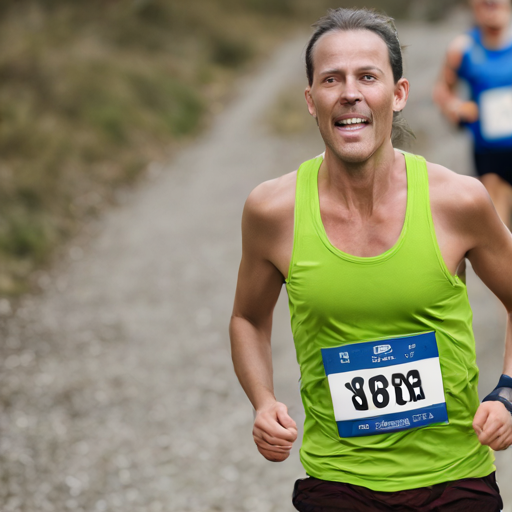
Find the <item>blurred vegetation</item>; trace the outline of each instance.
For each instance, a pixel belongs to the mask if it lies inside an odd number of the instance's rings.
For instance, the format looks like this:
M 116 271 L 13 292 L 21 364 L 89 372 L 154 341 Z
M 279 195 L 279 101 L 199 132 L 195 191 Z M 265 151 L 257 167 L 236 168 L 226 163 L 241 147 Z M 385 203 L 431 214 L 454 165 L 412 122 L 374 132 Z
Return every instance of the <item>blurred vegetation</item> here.
M 331 7 L 361 5 L 365 2 L 290 0 L 91 0 L 84 2 L 65 0 L 1 0 L 0 8 L 0 295 L 14 295 L 26 290 L 33 270 L 46 263 L 54 248 L 76 233 L 84 221 L 115 200 L 116 189 L 133 183 L 153 160 L 165 161 L 179 142 L 188 140 L 206 125 L 211 114 L 219 110 L 228 98 L 231 84 L 237 73 L 246 69 L 296 27 L 306 27 Z M 371 3 L 397 17 L 407 12 L 414 0 L 390 0 Z M 446 6 L 449 2 L 433 0 L 428 5 Z

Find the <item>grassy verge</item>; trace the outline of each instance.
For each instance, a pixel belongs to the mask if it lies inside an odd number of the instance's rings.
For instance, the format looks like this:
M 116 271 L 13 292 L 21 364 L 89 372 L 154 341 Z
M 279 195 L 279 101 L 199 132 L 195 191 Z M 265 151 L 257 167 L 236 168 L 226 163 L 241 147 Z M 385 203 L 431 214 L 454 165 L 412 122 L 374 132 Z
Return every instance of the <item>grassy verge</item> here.
M 32 270 L 46 263 L 54 248 L 76 233 L 83 219 L 97 214 L 105 205 L 113 201 L 116 188 L 135 182 L 151 160 L 166 160 L 177 144 L 195 135 L 207 122 L 209 113 L 225 101 L 229 84 L 240 70 L 270 48 L 291 25 L 278 10 L 267 19 L 247 2 L 213 2 L 198 0 L 191 2 L 141 1 L 94 1 L 81 3 L 60 1 L 3 3 L 0 24 L 0 255 L 0 295 L 14 295 L 26 290 Z
M 0 4 L 0 213 L 0 295 L 16 295 L 28 289 L 32 272 L 47 263 L 54 249 L 75 234 L 84 220 L 99 214 L 103 207 L 115 200 L 116 188 L 134 183 L 153 160 L 166 161 L 177 145 L 195 136 L 208 122 L 209 117 L 226 101 L 234 78 L 268 52 L 297 25 L 306 26 L 324 12 L 332 2 L 300 0 L 100 0 L 73 3 L 67 0 L 3 0 Z M 389 0 L 391 12 L 400 12 L 409 0 Z

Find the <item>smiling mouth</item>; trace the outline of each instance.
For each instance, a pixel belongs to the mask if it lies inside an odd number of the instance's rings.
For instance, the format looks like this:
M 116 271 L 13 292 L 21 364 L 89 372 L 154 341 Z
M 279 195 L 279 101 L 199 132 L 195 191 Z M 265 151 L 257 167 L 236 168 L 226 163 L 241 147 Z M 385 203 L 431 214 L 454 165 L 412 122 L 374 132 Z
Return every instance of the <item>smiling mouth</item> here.
M 335 122 L 335 126 L 340 127 L 354 129 L 360 128 L 361 126 L 369 124 L 369 121 L 365 119 L 357 117 L 352 117 L 354 118 L 349 118 L 340 120 Z

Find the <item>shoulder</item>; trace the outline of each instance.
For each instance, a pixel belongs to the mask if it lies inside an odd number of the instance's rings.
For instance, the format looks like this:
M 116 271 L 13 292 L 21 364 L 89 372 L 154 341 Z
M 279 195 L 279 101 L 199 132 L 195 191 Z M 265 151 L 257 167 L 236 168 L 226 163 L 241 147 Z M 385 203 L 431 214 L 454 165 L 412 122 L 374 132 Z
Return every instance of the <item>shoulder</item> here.
M 448 186 L 449 187 L 462 187 L 461 195 L 464 195 L 469 192 L 471 194 L 477 194 L 481 191 L 485 191 L 485 189 L 478 179 L 470 176 L 459 174 L 439 164 L 427 162 L 427 167 L 430 186 L 440 188 Z M 451 192 L 457 193 L 457 189 Z
M 431 200 L 444 205 L 452 210 L 459 210 L 464 213 L 467 214 L 474 210 L 478 211 L 486 208 L 492 205 L 489 195 L 480 181 L 476 178 L 456 173 L 441 165 L 427 162 Z
M 245 259 L 249 258 L 254 268 L 262 261 L 270 262 L 282 275 L 286 276 L 293 244 L 295 193 L 297 172 L 293 172 L 276 179 L 265 182 L 256 187 L 250 194 L 246 202 L 242 219 L 242 248 Z
M 254 214 L 263 216 L 267 216 L 294 205 L 297 171 L 295 171 L 274 179 L 264 182 L 257 186 L 249 195 L 246 201 L 245 209 Z
M 271 225 L 285 221 L 291 216 L 293 222 L 293 216 L 295 201 L 295 192 L 296 186 L 297 170 L 277 178 L 259 184 L 249 195 L 245 204 L 243 217 L 245 226 L 260 227 L 267 228 Z
M 427 163 L 431 209 L 435 221 L 439 222 L 452 233 L 469 239 L 478 238 L 483 234 L 499 220 L 491 200 L 487 191 L 480 181 L 473 177 L 458 174 L 440 165 L 432 163 Z
M 448 66 L 455 70 L 457 70 L 460 66 L 464 55 L 473 44 L 474 40 L 472 36 L 468 33 L 466 33 L 458 36 L 453 40 L 448 47 L 446 55 L 446 62 Z

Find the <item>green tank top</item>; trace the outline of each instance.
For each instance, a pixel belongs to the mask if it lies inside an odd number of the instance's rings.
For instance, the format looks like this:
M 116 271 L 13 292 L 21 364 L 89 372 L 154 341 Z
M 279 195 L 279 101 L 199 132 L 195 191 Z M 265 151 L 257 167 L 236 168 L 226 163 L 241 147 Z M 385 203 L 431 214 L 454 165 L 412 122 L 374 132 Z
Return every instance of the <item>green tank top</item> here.
M 301 449 L 301 461 L 308 475 L 324 480 L 345 482 L 379 491 L 396 491 L 422 487 L 453 480 L 486 476 L 495 470 L 493 452 L 486 446 L 481 446 L 472 428 L 472 421 L 479 404 L 477 392 L 478 376 L 472 327 L 472 314 L 464 282 L 451 274 L 445 265 L 437 243 L 430 209 L 427 168 L 424 158 L 405 153 L 407 173 L 407 204 L 404 224 L 398 241 L 389 250 L 376 257 L 359 257 L 342 252 L 330 243 L 321 220 L 317 180 L 322 156 L 301 164 L 297 176 L 293 251 L 287 281 L 292 330 L 301 374 L 301 395 L 305 411 L 304 437 Z M 448 422 L 388 433 L 350 437 L 340 437 L 335 417 L 331 392 L 322 357 L 321 349 L 435 332 Z

